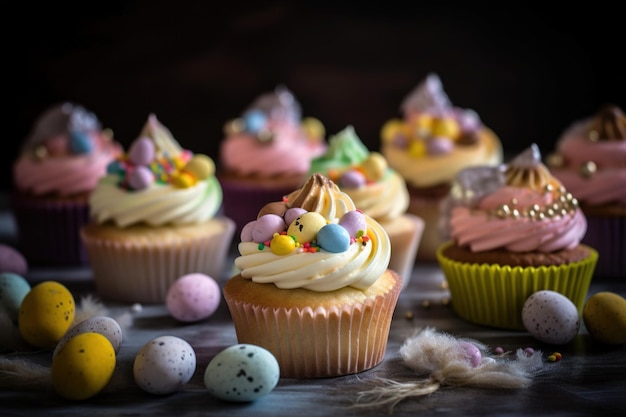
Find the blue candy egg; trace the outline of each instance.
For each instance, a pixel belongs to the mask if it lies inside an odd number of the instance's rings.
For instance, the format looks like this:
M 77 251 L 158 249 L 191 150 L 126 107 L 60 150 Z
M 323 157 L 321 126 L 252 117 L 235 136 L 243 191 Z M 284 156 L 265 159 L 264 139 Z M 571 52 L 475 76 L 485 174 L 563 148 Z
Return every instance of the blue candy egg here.
M 276 386 L 280 377 L 280 368 L 277 360 L 273 354 L 260 346 L 249 344 L 238 344 L 229 347 L 218 353 L 209 363 L 205 370 L 204 377 L 204 383 L 210 394 L 225 401 L 236 402 L 248 402 L 256 400 L 270 393 Z
M 254 133 L 258 132 L 265 127 L 267 119 L 265 115 L 262 111 L 258 110 L 251 110 L 244 113 L 243 118 L 245 125 L 247 131 Z
M 6 272 L 0 274 L 0 312 L 4 312 L 9 317 L 13 323 L 17 323 L 20 309 L 23 300 L 26 295 L 31 289 L 31 287 L 27 280 L 21 276 L 14 273 Z
M 350 234 L 345 228 L 338 224 L 331 223 L 324 226 L 319 230 L 317 237 L 317 244 L 323 249 L 329 252 L 338 253 L 348 250 L 350 243 Z
M 89 135 L 84 132 L 80 131 L 72 131 L 70 134 L 69 148 L 72 153 L 79 154 L 86 154 L 91 152 L 93 148 L 93 144 Z

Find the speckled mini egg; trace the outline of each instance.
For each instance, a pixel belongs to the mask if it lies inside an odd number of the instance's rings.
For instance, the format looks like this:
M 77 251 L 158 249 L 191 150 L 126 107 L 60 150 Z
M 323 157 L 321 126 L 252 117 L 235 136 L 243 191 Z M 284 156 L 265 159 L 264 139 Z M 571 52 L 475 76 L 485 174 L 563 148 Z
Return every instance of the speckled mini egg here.
M 208 318 L 216 311 L 219 306 L 221 297 L 221 291 L 219 286 L 213 278 L 207 275 L 200 273 L 193 273 L 182 276 L 173 282 L 169 288 L 166 297 L 166 307 L 171 315 L 177 320 L 183 322 L 194 322 Z
M 21 303 L 18 320 L 18 324 L 21 336 L 31 345 L 42 348 L 53 348 L 64 335 L 73 323 L 75 312 L 75 303 L 73 295 L 63 284 L 55 281 L 44 281 L 34 286 L 26 295 Z
M 196 368 L 196 354 L 191 345 L 183 339 L 175 336 L 159 336 L 144 344 L 134 359 L 133 368 L 134 380 L 139 387 L 146 392 L 157 395 L 168 394 L 178 391 L 192 378 Z
M 122 330 L 118 322 L 113 318 L 105 316 L 96 316 L 84 320 L 69 329 L 57 344 L 53 353 L 53 359 L 67 342 L 74 336 L 84 333 L 96 333 L 101 334 L 107 338 L 112 345 L 116 354 L 119 352 L 122 344 Z
M 626 299 L 619 294 L 607 291 L 603 291 L 591 295 L 586 302 L 583 308 L 583 320 L 588 331 L 592 338 L 603 343 L 611 345 L 618 345 L 626 343 Z
M 204 382 L 211 395 L 223 400 L 233 402 L 248 402 L 256 400 L 270 393 L 276 386 L 280 377 L 280 370 L 278 362 L 272 353 L 259 346 L 248 344 L 238 344 L 229 347 L 218 353 L 210 362 L 205 370 L 204 377 Z
M 287 233 L 295 238 L 298 242 L 303 243 L 314 241 L 319 231 L 326 223 L 325 219 L 319 212 L 307 212 L 296 218 L 288 227 Z
M 21 276 L 14 273 L 6 272 L 4 273 L 0 273 L 0 311 L 5 313 L 13 323 L 17 325 L 20 307 L 25 296 L 31 289 L 31 287 L 27 280 Z
M 528 297 L 523 306 L 522 313 L 522 320 L 525 328 L 535 339 L 549 344 L 558 345 L 565 344 L 573 340 L 579 331 L 581 321 L 579 315 L 577 308 L 571 300 L 562 294 L 551 290 L 542 290 L 534 293 Z
M 109 382 L 115 370 L 116 364 L 116 355 L 113 347 L 106 337 L 98 333 L 87 332 L 76 335 L 68 340 L 53 359 L 51 371 L 51 378 L 53 386 L 56 392 L 65 398 L 73 400 L 82 400 L 92 397 L 100 392 Z

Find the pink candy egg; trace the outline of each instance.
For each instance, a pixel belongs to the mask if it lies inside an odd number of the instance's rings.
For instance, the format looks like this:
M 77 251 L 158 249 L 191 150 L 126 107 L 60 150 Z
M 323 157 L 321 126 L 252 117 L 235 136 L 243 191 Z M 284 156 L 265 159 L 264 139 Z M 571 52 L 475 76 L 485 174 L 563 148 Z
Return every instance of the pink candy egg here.
M 351 237 L 355 237 L 359 231 L 367 232 L 367 225 L 366 220 L 363 214 L 359 211 L 350 211 L 345 214 L 339 221 L 339 225 L 343 226 L 348 232 Z
M 360 172 L 356 170 L 349 170 L 342 174 L 338 182 L 341 188 L 358 188 L 366 184 L 366 179 L 364 175 Z
M 290 208 L 285 212 L 284 216 L 284 220 L 286 225 L 290 225 L 296 218 L 307 212 L 305 209 L 298 207 L 292 207 L 294 208 Z
M 461 350 L 463 355 L 470 365 L 475 368 L 480 364 L 482 360 L 482 356 L 481 352 L 475 344 L 465 341 L 459 342 L 459 346 Z
M 166 297 L 166 306 L 170 314 L 177 320 L 183 322 L 194 322 L 208 318 L 216 311 L 220 304 L 221 292 L 220 288 L 216 281 L 210 276 L 200 273 L 191 273 L 178 278 L 169 288 Z
M 285 228 L 285 223 L 282 217 L 275 214 L 266 214 L 257 219 L 252 230 L 252 240 L 255 242 L 265 242 L 272 239 L 274 233 L 281 233 Z
M 131 162 L 135 165 L 149 165 L 153 160 L 155 156 L 155 147 L 153 142 L 149 138 L 145 137 L 141 137 L 132 144 L 128 153 L 128 156 Z
M 129 172 L 128 177 L 128 183 L 131 188 L 135 190 L 141 190 L 146 188 L 154 182 L 154 175 L 150 169 L 144 166 L 138 166 L 133 170 Z

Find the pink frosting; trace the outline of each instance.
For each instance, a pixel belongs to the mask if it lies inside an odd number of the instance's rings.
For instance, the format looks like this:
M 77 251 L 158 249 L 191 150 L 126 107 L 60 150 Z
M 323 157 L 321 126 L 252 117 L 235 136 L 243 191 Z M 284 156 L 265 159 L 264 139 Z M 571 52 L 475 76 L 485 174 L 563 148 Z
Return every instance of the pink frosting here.
M 69 154 L 38 158 L 27 152 L 23 153 L 14 164 L 14 180 L 16 188 L 22 191 L 30 192 L 36 195 L 53 194 L 64 196 L 68 196 L 90 191 L 94 189 L 99 179 L 107 173 L 107 165 L 121 153 L 121 146 L 101 133 L 92 132 L 90 135 L 94 144 L 93 152 L 82 154 Z
M 580 202 L 596 205 L 615 202 L 626 204 L 626 140 L 618 140 L 590 141 L 587 136 L 587 122 L 579 122 L 566 131 L 558 143 L 557 152 L 563 157 L 563 165 L 559 167 L 551 167 L 551 171 Z M 583 165 L 592 161 L 595 165 L 595 172 L 584 174 Z
M 244 175 L 256 174 L 262 176 L 285 175 L 302 175 L 308 172 L 312 158 L 322 155 L 326 149 L 325 141 L 317 141 L 307 138 L 299 125 L 285 124 L 273 126 L 274 138 L 271 142 L 265 143 L 259 140 L 257 136 L 244 132 L 234 134 L 225 138 L 220 149 L 220 161 L 226 169 L 234 171 Z
M 451 212 L 450 226 L 452 238 L 456 240 L 459 245 L 469 246 L 472 251 L 481 251 L 492 250 L 501 248 L 514 252 L 536 251 L 543 252 L 550 252 L 558 250 L 572 248 L 579 244 L 586 231 L 587 224 L 586 219 L 580 209 L 557 214 L 540 219 L 533 218 L 522 214 L 517 216 L 512 215 L 498 216 L 495 211 L 503 205 L 514 207 L 521 213 L 527 212 L 535 204 L 542 208 L 551 205 L 554 201 L 550 193 L 542 194 L 529 190 L 511 187 L 503 187 L 483 199 L 477 208 L 473 208 L 462 206 L 454 207 Z M 512 197 L 516 198 L 517 204 L 511 206 Z

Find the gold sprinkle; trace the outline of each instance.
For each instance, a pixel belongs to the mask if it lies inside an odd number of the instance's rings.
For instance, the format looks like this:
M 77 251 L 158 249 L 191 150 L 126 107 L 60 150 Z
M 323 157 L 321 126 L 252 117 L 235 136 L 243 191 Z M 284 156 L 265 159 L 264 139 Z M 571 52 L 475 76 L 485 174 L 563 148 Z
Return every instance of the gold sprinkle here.
M 517 205 L 518 203 L 518 202 L 517 198 L 512 198 L 511 201 L 511 205 Z
M 441 288 L 444 289 L 448 289 L 448 284 L 447 280 L 444 280 L 441 284 Z
M 422 307 L 426 309 L 430 308 L 430 300 L 426 300 L 422 301 Z
M 407 311 L 405 314 L 405 318 L 409 320 L 413 319 L 414 315 L 412 311 Z
M 108 128 L 104 128 L 106 129 L 103 129 L 102 133 L 106 141 L 112 141 L 114 137 L 114 133 L 112 129 Z
M 233 134 L 240 133 L 245 129 L 245 123 L 243 119 L 241 118 L 236 118 L 227 122 L 224 126 L 224 130 L 225 134 L 229 135 Z
M 441 304 L 445 306 L 447 306 L 450 302 L 449 298 L 444 298 L 441 300 Z
M 596 164 L 592 161 L 586 161 L 580 168 L 580 173 L 583 177 L 588 178 L 592 177 L 596 172 L 597 168 Z
M 43 159 L 47 157 L 48 156 L 48 152 L 46 147 L 42 145 L 40 145 L 34 150 L 34 154 L 37 159 Z
M 595 142 L 599 141 L 600 137 L 599 132 L 595 130 L 590 130 L 588 134 L 588 138 L 591 142 Z
M 269 143 L 274 140 L 273 139 L 273 135 L 271 131 L 267 129 L 263 129 L 258 132 L 257 136 L 260 142 L 265 143 Z

